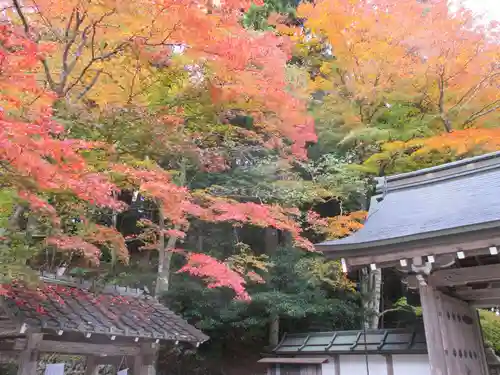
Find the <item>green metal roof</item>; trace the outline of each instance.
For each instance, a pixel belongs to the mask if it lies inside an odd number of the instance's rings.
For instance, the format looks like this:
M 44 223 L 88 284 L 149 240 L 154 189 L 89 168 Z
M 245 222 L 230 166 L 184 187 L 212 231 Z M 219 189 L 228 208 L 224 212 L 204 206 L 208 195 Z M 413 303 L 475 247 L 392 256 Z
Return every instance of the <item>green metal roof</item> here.
M 423 329 L 412 330 L 396 329 L 390 329 L 386 330 L 370 330 L 366 331 L 366 338 L 364 331 L 346 331 L 324 332 L 300 334 L 293 334 L 285 335 L 282 340 L 272 352 L 277 355 L 286 355 L 295 356 L 301 354 L 362 354 L 366 353 L 381 354 L 406 353 L 423 354 L 427 353 L 426 341 Z

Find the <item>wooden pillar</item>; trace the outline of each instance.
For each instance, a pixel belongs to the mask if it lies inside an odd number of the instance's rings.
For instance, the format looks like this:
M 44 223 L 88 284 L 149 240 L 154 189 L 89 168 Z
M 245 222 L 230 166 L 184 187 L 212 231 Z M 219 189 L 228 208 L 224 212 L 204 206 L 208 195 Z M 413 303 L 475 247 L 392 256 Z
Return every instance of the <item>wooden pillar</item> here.
M 158 348 L 157 348 L 155 343 L 153 348 L 150 344 L 146 344 L 142 346 L 141 353 L 134 358 L 133 370 L 132 375 L 156 375 L 155 362 Z
M 431 371 L 431 375 L 448 375 L 445 358 L 444 357 L 444 349 L 438 315 L 438 309 L 437 305 L 439 301 L 435 291 L 431 286 L 425 285 L 420 285 L 419 287 L 422 310 L 428 354 Z
M 490 371 L 489 369 L 488 360 L 486 354 L 486 350 L 484 341 L 484 337 L 482 331 L 479 312 L 476 308 L 471 307 L 471 310 L 473 310 L 473 315 L 475 319 L 474 326 L 474 330 L 480 339 L 482 345 L 481 348 L 482 349 L 479 354 L 483 367 L 483 369 L 484 373 L 489 375 Z
M 17 375 L 31 375 L 36 374 L 37 363 L 38 359 L 38 346 L 43 338 L 43 334 L 39 333 L 33 333 L 27 335 L 27 341 L 25 349 L 21 353 L 19 358 L 18 369 Z
M 385 355 L 387 372 L 387 375 L 394 375 L 394 369 L 393 358 L 391 354 L 387 354 L 389 355 Z
M 432 375 L 489 375 L 484 353 L 484 344 L 480 332 L 477 312 L 467 302 L 444 294 L 429 285 L 420 285 L 420 292 L 429 360 Z
M 94 356 L 87 356 L 86 363 L 85 375 L 98 375 L 98 371 L 99 367 L 97 358 Z

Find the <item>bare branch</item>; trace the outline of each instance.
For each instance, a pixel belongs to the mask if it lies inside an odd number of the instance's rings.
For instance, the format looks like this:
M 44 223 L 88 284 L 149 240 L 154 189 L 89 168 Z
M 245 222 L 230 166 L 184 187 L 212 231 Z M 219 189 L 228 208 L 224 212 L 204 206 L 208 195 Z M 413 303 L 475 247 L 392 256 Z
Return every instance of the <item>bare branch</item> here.
M 84 89 L 78 96 L 77 99 L 78 100 L 82 99 L 92 88 L 94 86 L 102 72 L 102 69 L 101 69 L 97 71 L 96 74 L 92 80 Z
M 105 18 L 113 14 L 115 11 L 110 11 L 101 16 L 99 19 L 92 23 L 89 28 L 85 28 L 82 34 L 82 41 L 79 47 L 80 53 L 86 43 L 90 29 L 92 30 L 90 45 L 91 43 L 91 58 L 82 70 L 78 78 L 67 87 L 64 91 L 65 95 L 69 93 L 75 86 L 83 82 L 85 77 L 95 63 L 99 61 L 104 61 L 114 56 L 123 51 L 133 38 L 129 38 L 124 42 L 120 43 L 117 47 L 108 53 L 104 53 L 99 56 L 96 56 L 95 49 L 95 43 L 97 27 Z M 82 97 L 83 92 L 87 93 L 96 82 L 96 76 L 98 77 L 102 72 L 102 69 L 101 72 L 94 77 L 89 88 L 88 85 L 78 97 Z M 72 70 L 79 57 L 77 51 L 77 55 L 72 63 L 68 68 Z
M 439 92 L 438 106 L 439 108 L 439 115 L 442 121 L 446 131 L 449 133 L 453 130 L 452 129 L 451 123 L 444 108 L 445 84 L 445 78 L 444 80 L 445 71 L 444 67 L 442 67 L 438 82 Z
M 63 49 L 62 62 L 63 68 L 61 74 L 60 90 L 64 92 L 65 81 L 66 83 L 67 78 L 70 73 L 70 69 L 68 63 L 68 57 L 70 50 L 72 46 L 75 42 L 78 34 L 79 29 L 85 18 L 85 14 L 80 18 L 79 11 L 75 8 L 74 8 L 67 25 L 65 33 L 66 40 L 66 44 L 64 50 Z M 73 18 L 75 18 L 75 24 L 71 36 L 70 33 L 71 25 L 73 21 Z
M 19 16 L 23 25 L 25 33 L 28 35 L 29 34 L 30 28 L 27 20 L 23 12 L 22 11 L 21 6 L 18 0 L 13 0 L 13 4 L 15 9 Z
M 459 106 L 467 99 L 474 96 L 481 87 L 487 80 L 495 78 L 498 76 L 500 76 L 500 72 L 493 70 L 491 72 L 484 77 L 477 83 L 474 85 L 468 90 L 466 92 L 450 110 L 450 111 L 458 107 Z
M 500 109 L 500 99 L 499 99 L 495 101 L 491 103 L 490 103 L 471 115 L 463 124 L 464 127 L 471 124 L 479 118 L 484 116 L 499 109 Z

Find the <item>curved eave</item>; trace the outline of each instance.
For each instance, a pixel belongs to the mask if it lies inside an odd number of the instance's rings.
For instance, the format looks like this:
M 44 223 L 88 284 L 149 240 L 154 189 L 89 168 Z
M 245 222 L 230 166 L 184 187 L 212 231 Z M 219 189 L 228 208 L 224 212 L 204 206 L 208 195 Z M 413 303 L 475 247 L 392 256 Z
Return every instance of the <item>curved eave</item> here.
M 426 248 L 430 248 L 438 246 L 459 246 L 472 241 L 492 239 L 491 247 L 499 243 L 494 243 L 494 239 L 500 236 L 500 220 L 490 222 L 453 228 L 400 237 L 390 238 L 374 241 L 345 243 L 344 240 L 330 241 L 326 241 L 315 245 L 316 250 L 323 252 L 329 258 L 333 259 L 346 258 L 356 256 L 369 255 L 375 253 L 387 253 L 396 250 Z M 355 240 L 355 234 L 351 237 Z

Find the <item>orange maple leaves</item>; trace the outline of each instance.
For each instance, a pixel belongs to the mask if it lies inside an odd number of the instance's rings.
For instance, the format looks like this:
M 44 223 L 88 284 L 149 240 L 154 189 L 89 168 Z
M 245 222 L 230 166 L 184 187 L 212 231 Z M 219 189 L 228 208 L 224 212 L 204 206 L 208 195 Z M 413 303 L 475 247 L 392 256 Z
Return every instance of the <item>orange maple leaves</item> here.
M 214 101 L 236 109 L 242 109 L 252 116 L 255 125 L 251 132 L 266 146 L 285 148 L 297 157 L 305 158 L 305 144 L 316 140 L 312 119 L 308 116 L 306 104 L 289 92 L 284 68 L 290 56 L 290 46 L 287 39 L 270 33 L 254 33 L 243 28 L 238 22 L 243 12 L 252 2 L 238 0 L 218 1 L 163 0 L 157 1 L 132 0 L 125 4 L 110 0 L 100 2 L 68 0 L 63 2 L 51 0 L 37 0 L 34 12 L 28 13 L 30 31 L 43 41 L 43 35 L 63 35 L 54 43 L 56 48 L 44 58 L 43 74 L 48 85 L 59 97 L 88 98 L 102 106 L 130 104 L 143 104 L 147 101 L 148 89 L 159 79 L 150 65 L 164 64 L 170 60 L 181 45 L 186 66 L 196 70 L 198 84 L 207 84 L 212 91 Z M 291 141 L 291 147 L 282 141 L 283 137 Z M 26 0 L 26 8 L 32 4 Z
M 337 217 L 331 217 L 327 219 L 328 223 L 326 231 L 328 238 L 332 239 L 336 239 L 344 237 L 362 228 L 363 224 L 362 222 L 366 219 L 367 213 L 366 211 L 355 211 L 350 213 L 336 216 Z

